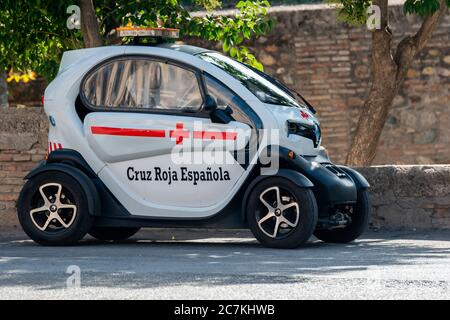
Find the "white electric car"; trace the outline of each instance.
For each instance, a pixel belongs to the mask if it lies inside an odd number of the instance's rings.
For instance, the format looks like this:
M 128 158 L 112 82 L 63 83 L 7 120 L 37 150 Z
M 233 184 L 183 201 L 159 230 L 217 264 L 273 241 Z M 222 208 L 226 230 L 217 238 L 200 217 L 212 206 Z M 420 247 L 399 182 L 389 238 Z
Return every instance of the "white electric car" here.
M 298 94 L 293 92 L 272 77 L 217 52 L 187 45 L 159 43 L 151 45 L 122 45 L 69 51 L 64 54 L 57 77 L 50 83 L 45 92 L 44 108 L 49 120 L 49 153 L 47 159 L 28 174 L 17 205 L 20 223 L 30 238 L 43 245 L 74 245 L 87 234 L 102 240 L 121 240 L 130 237 L 143 227 L 250 228 L 254 235 L 264 246 L 294 249 L 305 242 L 313 235 L 326 242 L 349 242 L 360 236 L 368 223 L 369 205 L 367 190 L 369 185 L 362 175 L 350 168 L 332 164 L 321 145 L 321 131 L 312 106 Z

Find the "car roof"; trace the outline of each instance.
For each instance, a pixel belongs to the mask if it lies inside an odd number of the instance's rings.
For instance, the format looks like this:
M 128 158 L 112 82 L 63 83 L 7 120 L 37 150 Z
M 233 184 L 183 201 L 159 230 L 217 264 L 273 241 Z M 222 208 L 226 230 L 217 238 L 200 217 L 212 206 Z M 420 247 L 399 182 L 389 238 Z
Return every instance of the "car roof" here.
M 196 55 L 205 52 L 211 51 L 211 50 L 199 47 L 189 45 L 172 43 L 162 43 L 155 46 L 157 47 L 174 50 L 193 55 Z
M 69 67 L 75 63 L 92 55 L 96 56 L 98 60 L 103 60 L 103 58 L 110 56 L 112 53 L 117 54 L 125 54 L 125 48 L 130 45 L 114 45 L 110 46 L 106 46 L 91 48 L 85 48 L 65 51 L 60 64 L 59 73 Z M 145 46 L 131 46 L 134 47 L 143 47 L 148 48 L 151 53 L 151 48 L 156 48 L 167 49 L 180 52 L 186 54 L 192 55 L 193 56 L 204 52 L 208 52 L 212 50 L 199 47 L 177 43 L 162 43 L 157 45 Z

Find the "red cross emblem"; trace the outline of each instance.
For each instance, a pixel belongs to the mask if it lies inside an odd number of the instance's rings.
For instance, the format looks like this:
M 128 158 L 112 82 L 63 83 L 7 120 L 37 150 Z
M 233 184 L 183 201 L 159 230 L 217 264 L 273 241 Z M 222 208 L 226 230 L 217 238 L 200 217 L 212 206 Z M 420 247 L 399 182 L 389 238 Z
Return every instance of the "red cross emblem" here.
M 177 123 L 176 126 L 176 130 L 170 130 L 170 138 L 175 138 L 176 140 L 176 144 L 178 144 L 182 143 L 184 138 L 189 138 L 189 131 L 185 130 L 184 131 L 184 127 L 183 123 Z
M 309 116 L 306 112 L 302 111 L 301 110 L 300 114 L 302 118 L 307 119 L 309 118 Z

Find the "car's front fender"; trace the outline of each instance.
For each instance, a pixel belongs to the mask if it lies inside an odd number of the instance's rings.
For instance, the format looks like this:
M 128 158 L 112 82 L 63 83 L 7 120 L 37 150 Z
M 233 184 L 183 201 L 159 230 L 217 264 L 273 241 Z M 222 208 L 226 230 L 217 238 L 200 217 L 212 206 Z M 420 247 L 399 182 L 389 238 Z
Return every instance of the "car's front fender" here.
M 250 193 L 258 183 L 266 179 L 277 177 L 281 177 L 286 179 L 294 183 L 300 188 L 311 188 L 315 185 L 306 177 L 302 174 L 297 171 L 290 169 L 279 169 L 276 174 L 272 175 L 261 175 L 255 178 L 248 186 L 242 200 L 242 207 L 241 212 L 242 216 L 242 220 L 245 220 L 245 216 L 247 201 Z

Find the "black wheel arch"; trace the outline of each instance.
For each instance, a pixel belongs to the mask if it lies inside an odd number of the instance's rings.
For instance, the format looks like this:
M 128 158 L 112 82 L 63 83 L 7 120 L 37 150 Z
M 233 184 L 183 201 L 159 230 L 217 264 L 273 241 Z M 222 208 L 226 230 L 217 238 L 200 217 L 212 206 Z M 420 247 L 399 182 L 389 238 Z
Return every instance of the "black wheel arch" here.
M 337 166 L 350 176 L 353 180 L 355 184 L 357 189 L 366 189 L 370 187 L 370 185 L 366 178 L 360 173 L 356 170 L 352 168 L 340 165 Z
M 311 188 L 315 185 L 305 176 L 297 171 L 290 169 L 279 169 L 276 174 L 272 175 L 260 175 L 253 180 L 247 187 L 242 200 L 241 215 L 242 221 L 246 221 L 246 212 L 247 202 L 250 194 L 256 185 L 262 181 L 268 179 L 278 177 L 284 178 L 290 181 L 296 185 L 301 188 Z
M 101 204 L 99 194 L 97 189 L 91 179 L 82 171 L 76 167 L 65 163 L 46 163 L 44 162 L 27 174 L 24 179 L 31 179 L 36 176 L 45 172 L 61 172 L 66 174 L 70 176 L 79 183 L 84 192 L 88 206 L 89 214 L 95 216 L 100 215 L 101 211 Z
M 97 176 L 80 153 L 74 150 L 70 149 L 64 149 L 57 150 L 53 151 L 48 155 L 46 162 L 48 164 L 60 163 L 61 164 L 67 164 L 78 169 L 90 178 L 97 178 Z

